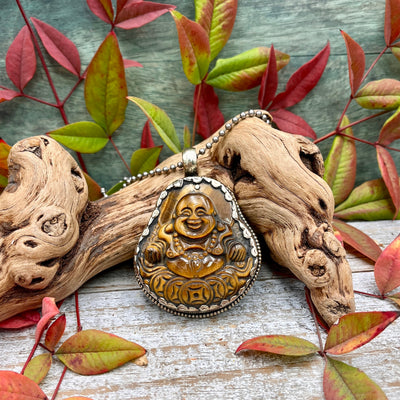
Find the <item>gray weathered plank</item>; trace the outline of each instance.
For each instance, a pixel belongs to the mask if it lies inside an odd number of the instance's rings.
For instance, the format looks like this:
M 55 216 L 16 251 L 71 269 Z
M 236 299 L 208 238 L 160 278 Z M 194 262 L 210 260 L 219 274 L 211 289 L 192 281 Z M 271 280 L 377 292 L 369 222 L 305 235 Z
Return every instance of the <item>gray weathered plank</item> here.
M 265 266 L 250 292 L 236 307 L 216 317 L 200 320 L 177 317 L 164 312 L 149 301 L 135 283 L 131 265 L 125 264 L 99 275 L 84 285 L 80 291 L 80 313 L 84 329 L 94 328 L 113 333 L 143 345 L 148 351 L 148 367 L 140 367 L 129 363 L 118 369 L 103 375 L 88 377 L 67 373 L 58 398 L 62 399 L 75 395 L 83 395 L 96 400 L 131 399 L 242 399 L 319 399 L 323 398 L 322 386 L 323 360 L 317 356 L 293 358 L 246 353 L 237 356 L 233 353 L 242 341 L 262 334 L 289 334 L 304 338 L 318 344 L 313 320 L 305 301 L 303 284 L 297 280 L 277 276 Z M 400 392 L 400 383 L 397 371 L 400 367 L 400 331 L 396 320 L 385 332 L 363 347 L 338 358 L 363 370 L 382 387 L 390 400 L 398 399 Z M 20 371 L 34 341 L 34 328 L 20 331 L 0 331 L 0 341 L 4 350 L 0 353 L 0 368 Z M 360 222 L 355 225 L 370 235 L 385 248 L 400 231 L 400 222 L 384 221 L 380 222 Z M 349 262 L 354 272 L 353 276 L 355 289 L 377 294 L 371 264 L 350 255 Z M 356 294 L 357 311 L 398 310 L 394 304 Z M 63 367 L 56 360 L 48 375 L 41 385 L 46 394 L 52 394 Z M 73 298 L 68 298 L 62 307 L 67 317 L 67 328 L 62 340 L 75 333 L 75 315 Z

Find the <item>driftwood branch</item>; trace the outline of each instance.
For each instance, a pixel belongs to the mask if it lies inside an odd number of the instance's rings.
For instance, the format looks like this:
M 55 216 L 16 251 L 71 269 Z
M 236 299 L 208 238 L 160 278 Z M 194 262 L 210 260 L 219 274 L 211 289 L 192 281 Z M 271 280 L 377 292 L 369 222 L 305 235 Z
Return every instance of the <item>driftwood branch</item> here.
M 133 258 L 138 239 L 149 219 L 161 190 L 173 181 L 183 176 L 182 170 L 160 175 L 134 183 L 111 196 L 94 202 L 87 202 L 87 187 L 82 173 L 73 158 L 49 137 L 33 137 L 19 142 L 12 148 L 9 159 L 10 171 L 9 184 L 0 197 L 0 320 L 40 305 L 43 297 L 50 296 L 58 300 L 66 297 L 96 274 L 119 263 Z M 274 260 L 291 271 L 309 287 L 314 304 L 328 325 L 344 314 L 354 310 L 354 303 L 351 272 L 345 257 L 345 252 L 334 235 L 331 224 L 334 204 L 331 191 L 322 178 L 323 162 L 318 148 L 305 138 L 278 131 L 257 118 L 250 118 L 241 122 L 218 144 L 198 160 L 198 174 L 215 178 L 233 190 L 245 217 L 256 232 L 263 236 Z M 176 164 L 182 156 L 176 155 L 166 160 L 160 167 Z

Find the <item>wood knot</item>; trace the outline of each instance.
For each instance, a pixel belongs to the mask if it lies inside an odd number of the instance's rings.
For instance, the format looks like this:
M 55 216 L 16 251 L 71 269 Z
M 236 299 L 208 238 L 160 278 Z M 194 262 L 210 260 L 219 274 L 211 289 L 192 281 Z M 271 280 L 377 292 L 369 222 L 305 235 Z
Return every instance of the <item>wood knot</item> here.
M 49 235 L 49 236 L 53 236 L 55 237 L 60 236 L 64 233 L 67 228 L 66 219 L 66 215 L 64 214 L 59 214 L 46 221 L 42 224 L 42 231 Z

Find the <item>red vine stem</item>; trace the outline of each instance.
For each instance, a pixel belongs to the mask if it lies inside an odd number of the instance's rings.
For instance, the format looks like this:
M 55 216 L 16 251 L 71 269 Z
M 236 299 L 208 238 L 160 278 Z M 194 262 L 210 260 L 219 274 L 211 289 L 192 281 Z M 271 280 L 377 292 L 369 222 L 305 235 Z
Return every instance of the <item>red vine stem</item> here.
M 16 0 L 17 5 L 23 18 L 32 38 L 35 47 L 44 70 L 51 89 L 53 94 L 56 101 L 56 106 L 54 106 L 58 108 L 65 125 L 69 123 L 64 109 L 64 105 L 65 101 L 61 102 L 52 79 L 46 63 L 42 52 L 36 37 L 25 12 L 20 2 L 20 0 Z M 77 156 L 82 168 L 85 173 L 88 173 L 83 159 L 80 153 L 77 152 Z
M 121 159 L 123 162 L 129 173 L 130 174 L 131 174 L 131 170 L 129 166 L 123 157 L 118 148 L 113 140 L 111 136 L 110 135 L 109 140 L 113 146 L 118 155 Z
M 22 376 L 23 375 L 25 370 L 27 367 L 29 363 L 33 357 L 39 344 L 39 342 L 36 342 L 31 350 L 31 351 L 21 371 Z
M 56 397 L 60 388 L 62 382 L 66 373 L 67 369 L 67 368 L 65 365 L 64 368 L 57 385 L 52 397 L 51 400 L 54 400 Z
M 382 295 L 378 295 L 365 292 L 359 291 L 354 290 L 354 294 L 355 293 L 366 296 L 381 299 L 379 300 L 383 300 L 387 298 L 386 296 Z
M 82 327 L 80 317 L 79 304 L 79 300 L 78 291 L 75 291 L 74 298 L 75 296 L 75 304 L 76 316 L 77 330 L 78 332 L 82 331 Z
M 192 146 L 194 146 L 195 142 L 195 134 L 197 122 L 197 117 L 198 113 L 199 103 L 201 91 L 201 85 L 200 83 L 199 88 L 196 99 L 196 104 L 194 118 L 192 133 Z

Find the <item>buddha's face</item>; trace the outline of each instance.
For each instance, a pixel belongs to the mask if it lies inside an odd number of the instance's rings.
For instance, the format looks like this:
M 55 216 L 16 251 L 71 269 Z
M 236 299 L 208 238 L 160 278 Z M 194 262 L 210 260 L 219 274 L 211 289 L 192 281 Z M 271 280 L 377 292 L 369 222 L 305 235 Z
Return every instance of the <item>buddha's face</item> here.
M 176 232 L 181 235 L 188 238 L 193 239 L 205 238 L 212 232 L 216 224 L 214 208 L 213 204 L 209 198 L 202 194 L 188 194 L 181 198 L 178 203 L 175 210 L 175 222 L 174 227 Z

